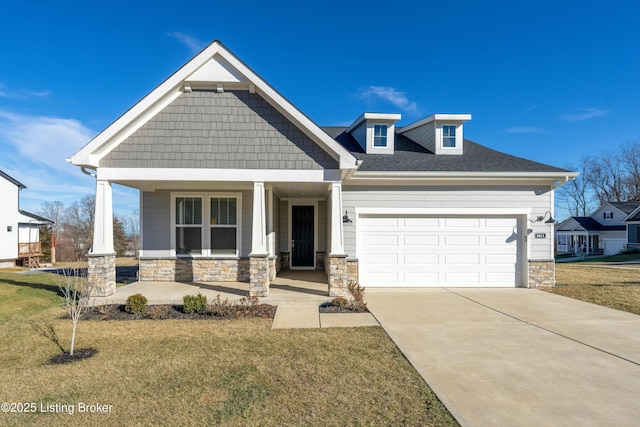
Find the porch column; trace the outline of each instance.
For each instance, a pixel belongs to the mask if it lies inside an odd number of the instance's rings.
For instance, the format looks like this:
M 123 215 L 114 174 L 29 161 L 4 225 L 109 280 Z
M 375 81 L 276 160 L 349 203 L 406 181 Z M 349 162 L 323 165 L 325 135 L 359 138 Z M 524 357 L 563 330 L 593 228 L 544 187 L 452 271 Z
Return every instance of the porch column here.
M 93 294 L 97 296 L 108 296 L 115 293 L 115 279 L 116 275 L 115 260 L 115 253 L 113 241 L 113 223 L 112 190 L 111 184 L 108 180 L 97 179 L 96 184 L 95 215 L 94 221 L 93 240 L 93 245 L 88 255 L 88 266 L 87 277 L 89 286 L 93 289 Z
M 331 220 L 330 224 L 331 234 L 328 275 L 328 286 L 329 296 L 345 296 L 347 293 L 347 269 L 346 256 L 344 248 L 344 238 L 342 218 L 342 193 L 341 182 L 333 182 L 331 185 Z
M 250 255 L 250 296 L 268 296 L 270 283 L 269 278 L 268 252 L 266 241 L 266 218 L 265 191 L 264 182 L 254 182 L 253 196 L 252 235 L 252 247 Z

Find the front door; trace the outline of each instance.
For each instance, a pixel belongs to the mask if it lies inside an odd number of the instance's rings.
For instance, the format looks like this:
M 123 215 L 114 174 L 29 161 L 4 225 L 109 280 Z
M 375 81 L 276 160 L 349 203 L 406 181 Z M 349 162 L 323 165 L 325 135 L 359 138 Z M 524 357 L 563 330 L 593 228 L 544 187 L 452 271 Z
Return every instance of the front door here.
M 314 206 L 292 206 L 292 267 L 314 267 Z

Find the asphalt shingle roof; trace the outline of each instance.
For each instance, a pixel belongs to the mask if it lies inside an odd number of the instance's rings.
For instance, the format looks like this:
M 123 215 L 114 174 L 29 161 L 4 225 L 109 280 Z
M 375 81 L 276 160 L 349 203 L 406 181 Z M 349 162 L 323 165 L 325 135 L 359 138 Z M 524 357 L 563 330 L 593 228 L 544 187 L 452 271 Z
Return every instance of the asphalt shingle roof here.
M 402 134 L 395 134 L 395 149 L 393 155 L 375 154 L 366 154 L 362 148 L 350 134 L 346 133 L 346 127 L 322 127 L 323 130 L 353 154 L 357 159 L 364 160 L 358 171 L 386 171 L 393 172 L 410 171 L 419 172 L 424 171 L 447 172 L 558 172 L 563 173 L 569 171 L 500 152 L 466 139 L 464 141 L 464 155 L 436 155 Z

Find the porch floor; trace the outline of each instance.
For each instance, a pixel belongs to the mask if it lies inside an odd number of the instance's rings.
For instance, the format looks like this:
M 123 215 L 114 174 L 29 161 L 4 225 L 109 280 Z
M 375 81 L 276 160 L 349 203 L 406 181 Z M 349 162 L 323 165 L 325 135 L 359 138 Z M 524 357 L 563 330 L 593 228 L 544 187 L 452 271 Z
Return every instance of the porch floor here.
M 315 270 L 281 270 L 271 284 L 269 296 L 261 297 L 259 302 L 278 306 L 272 326 L 273 329 L 284 328 L 354 327 L 359 326 L 378 326 L 378 323 L 370 313 L 318 313 L 318 307 L 321 303 L 332 299 L 328 294 L 327 277 L 323 271 Z M 124 304 L 129 296 L 139 293 L 145 296 L 150 304 L 182 304 L 184 295 L 194 295 L 200 293 L 206 296 L 208 301 L 214 300 L 218 295 L 224 300 L 235 301 L 248 296 L 249 282 L 199 282 L 195 283 L 167 282 L 135 282 L 117 288 L 115 294 L 105 297 L 94 297 L 93 301 L 94 305 L 113 304 Z

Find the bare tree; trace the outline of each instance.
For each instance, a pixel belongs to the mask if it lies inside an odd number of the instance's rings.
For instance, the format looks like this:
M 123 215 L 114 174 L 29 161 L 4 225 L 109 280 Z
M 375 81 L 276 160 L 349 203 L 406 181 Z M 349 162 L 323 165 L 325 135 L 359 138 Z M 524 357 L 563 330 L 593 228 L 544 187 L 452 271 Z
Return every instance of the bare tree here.
M 577 171 L 581 174 L 573 180 L 560 187 L 557 192 L 557 198 L 560 203 L 564 203 L 571 216 L 588 216 L 594 206 L 592 194 L 589 183 L 586 177 L 587 175 L 586 171 L 588 162 L 588 158 L 583 157 L 579 166 L 571 165 L 564 167 L 569 170 Z
M 138 209 L 134 209 L 126 218 L 126 226 L 130 239 L 133 241 L 136 254 L 139 249 L 140 233 L 140 214 Z
M 63 203 L 59 201 L 46 201 L 42 203 L 39 211 L 40 215 L 52 221 L 51 230 L 51 262 L 56 263 L 56 246 L 60 241 L 60 240 L 65 212 L 65 208 Z
M 64 298 L 64 303 L 73 325 L 72 330 L 71 341 L 69 355 L 73 356 L 74 352 L 76 331 L 78 322 L 82 314 L 90 308 L 90 303 L 93 287 L 89 282 L 86 277 L 82 276 L 79 269 L 76 269 L 72 272 L 65 271 L 64 278 L 64 282 L 58 286 Z
M 626 189 L 627 197 L 627 201 L 640 201 L 640 139 L 623 145 L 619 159 L 620 162 L 625 172 L 623 179 L 623 185 Z
M 66 209 L 65 216 L 65 231 L 66 237 L 71 241 L 77 259 L 82 259 L 92 246 L 94 222 L 95 202 L 95 198 L 90 195 L 86 195 L 80 201 L 76 201 Z

